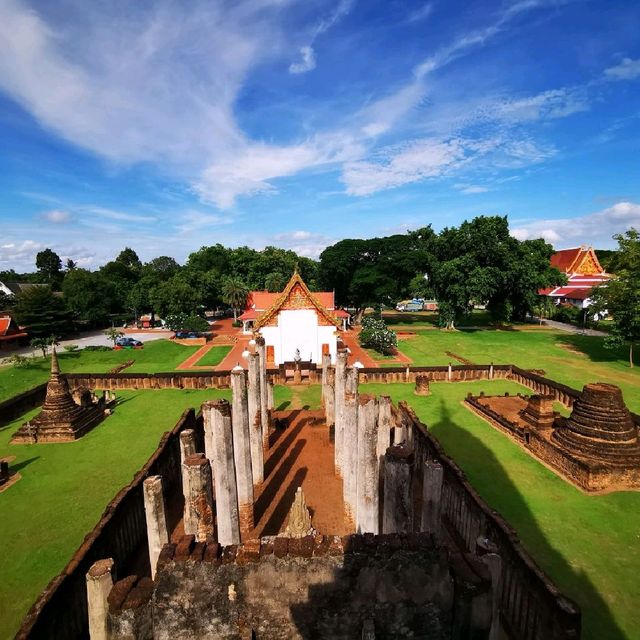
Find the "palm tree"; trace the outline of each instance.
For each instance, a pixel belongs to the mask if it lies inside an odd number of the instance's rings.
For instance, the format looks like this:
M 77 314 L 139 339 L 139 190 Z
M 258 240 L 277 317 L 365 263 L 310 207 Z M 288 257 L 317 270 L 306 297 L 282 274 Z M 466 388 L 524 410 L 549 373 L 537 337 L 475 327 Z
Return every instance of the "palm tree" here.
M 234 276 L 230 276 L 225 281 L 222 288 L 222 298 L 225 303 L 230 305 L 233 309 L 234 317 L 234 324 L 237 323 L 237 313 L 238 309 L 243 307 L 246 303 L 248 295 L 248 289 L 240 279 Z

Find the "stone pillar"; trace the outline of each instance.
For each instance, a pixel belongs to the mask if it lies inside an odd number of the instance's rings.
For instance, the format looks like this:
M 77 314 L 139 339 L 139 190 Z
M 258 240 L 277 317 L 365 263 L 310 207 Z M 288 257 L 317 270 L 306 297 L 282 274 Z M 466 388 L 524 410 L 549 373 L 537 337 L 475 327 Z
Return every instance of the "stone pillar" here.
M 335 370 L 333 366 L 329 366 L 327 373 L 326 393 L 325 400 L 325 417 L 327 425 L 334 426 L 334 442 L 335 440 Z
M 490 365 L 489 372 L 489 379 L 492 380 L 494 379 L 494 368 L 493 361 Z
M 251 451 L 248 412 L 248 404 L 245 375 L 241 368 L 234 368 L 231 374 L 233 447 L 238 499 L 238 508 L 241 536 L 243 540 L 247 538 L 254 527 L 253 506 L 254 499 L 253 488 L 253 478 L 251 462 Z
M 87 600 L 88 608 L 88 618 L 89 636 L 91 640 L 108 640 L 109 636 L 107 623 L 108 611 L 108 606 L 107 599 L 113 585 L 113 579 L 112 572 L 114 564 L 113 559 L 109 558 L 107 559 L 99 560 L 92 565 L 86 575 Z
M 330 354 L 324 353 L 322 355 L 322 360 L 321 364 L 322 368 L 321 382 L 322 388 L 322 407 L 326 409 L 327 400 L 327 396 L 328 374 L 329 368 L 331 365 L 331 358 Z
M 426 396 L 430 395 L 430 379 L 428 375 L 421 374 L 416 376 L 415 387 L 414 391 L 416 395 L 422 396 Z
M 441 515 L 441 502 L 443 479 L 443 466 L 438 462 L 427 460 L 424 464 L 424 474 L 422 499 L 421 530 L 432 534 L 437 542 L 440 537 Z
M 348 354 L 346 350 L 342 349 L 337 351 L 334 384 L 334 401 L 335 467 L 337 473 L 341 474 L 345 464 L 343 447 L 345 426 L 344 415 L 346 384 L 346 371 Z
M 261 421 L 260 373 L 259 355 L 256 353 L 250 353 L 248 359 L 248 407 L 251 459 L 253 482 L 257 485 L 264 481 L 263 436 Z
M 157 560 L 163 546 L 169 542 L 169 538 L 166 519 L 163 489 L 161 476 L 155 475 L 145 479 L 143 483 L 143 492 L 145 513 L 149 555 L 152 579 L 155 578 Z
M 390 396 L 383 396 L 378 397 L 378 405 L 379 409 L 378 420 L 377 453 L 379 460 L 383 458 L 391 444 L 391 430 L 394 426 L 392 411 L 392 404 Z
M 183 467 L 183 477 L 185 481 L 184 492 L 185 501 L 184 510 L 184 528 L 185 534 L 193 534 L 199 543 L 215 537 L 214 523 L 211 467 L 203 453 L 196 453 L 186 458 Z
M 448 371 L 447 378 L 450 383 L 452 380 L 452 366 L 450 362 L 448 365 Z
M 266 347 L 264 338 L 260 336 L 256 338 L 256 349 L 259 356 L 259 375 L 260 397 L 260 405 L 261 421 L 263 444 L 264 449 L 268 451 L 269 443 L 269 405 L 267 383 L 266 354 Z
M 273 411 L 274 407 L 274 387 L 273 382 L 269 381 L 268 380 L 267 387 L 267 397 L 268 409 Z
M 344 395 L 344 438 L 346 445 L 344 449 L 344 465 L 343 494 L 346 510 L 355 522 L 356 518 L 357 490 L 357 449 L 358 427 L 358 399 L 357 394 L 350 393 Z
M 209 421 L 212 430 L 213 460 L 213 474 L 215 482 L 216 511 L 218 531 L 218 542 L 223 546 L 240 544 L 240 538 L 237 487 L 234 462 L 234 452 L 231 410 L 229 402 L 225 400 L 206 401 L 202 407 L 205 423 Z
M 179 433 L 180 450 L 181 464 L 183 464 L 186 458 L 196 453 L 195 437 L 195 433 L 193 429 L 186 429 Z
M 359 400 L 358 412 L 357 463 L 357 482 L 356 493 L 357 497 L 356 514 L 356 529 L 358 533 L 379 533 L 379 462 L 377 454 L 378 406 L 374 396 L 362 396 Z
M 382 533 L 411 533 L 413 529 L 412 483 L 411 472 L 413 457 L 412 452 L 403 447 L 390 447 L 384 457 L 384 492 L 382 526 Z
M 500 600 L 502 572 L 502 560 L 500 555 L 496 553 L 487 553 L 481 556 L 482 562 L 488 567 L 491 578 L 491 601 L 492 605 L 491 624 L 489 640 L 498 640 L 501 636 L 500 613 Z

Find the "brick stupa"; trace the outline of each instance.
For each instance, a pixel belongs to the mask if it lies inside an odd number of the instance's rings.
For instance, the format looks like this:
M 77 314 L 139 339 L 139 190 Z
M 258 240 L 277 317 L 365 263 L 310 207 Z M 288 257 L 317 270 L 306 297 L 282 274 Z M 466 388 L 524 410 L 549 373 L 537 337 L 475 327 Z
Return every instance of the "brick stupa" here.
M 575 402 L 571 415 L 553 434 L 553 440 L 574 454 L 591 460 L 602 461 L 618 466 L 640 466 L 640 441 L 638 437 L 638 430 L 624 402 L 620 388 L 613 385 L 599 382 L 585 385 L 581 396 Z
M 72 441 L 76 440 L 98 424 L 105 416 L 106 404 L 102 398 L 89 406 L 81 406 L 74 401 L 66 379 L 61 373 L 56 352 L 54 347 L 52 354 L 51 363 L 51 373 L 47 388 L 45 400 L 41 411 L 36 417 L 22 425 L 12 438 L 11 443 L 57 442 Z

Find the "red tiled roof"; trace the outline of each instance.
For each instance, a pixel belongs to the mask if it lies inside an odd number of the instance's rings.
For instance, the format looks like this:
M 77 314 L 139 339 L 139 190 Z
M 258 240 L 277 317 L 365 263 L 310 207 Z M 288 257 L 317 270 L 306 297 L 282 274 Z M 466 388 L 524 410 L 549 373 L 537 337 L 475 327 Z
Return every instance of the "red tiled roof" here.
M 246 310 L 243 314 L 239 316 L 239 320 L 255 320 L 260 315 L 259 311 L 252 309 L 248 309 L 250 310 Z
M 342 309 L 338 309 L 333 312 L 333 315 L 339 318 L 349 318 L 350 314 Z
M 559 297 L 571 299 L 582 300 L 589 298 L 592 292 L 591 288 L 583 288 L 563 287 L 559 287 L 550 294 L 554 297 Z
M 254 309 L 258 311 L 264 311 L 270 309 L 277 301 L 281 293 L 274 293 L 263 291 L 251 291 L 247 301 L 247 309 Z M 332 310 L 335 308 L 334 301 L 334 292 L 313 292 L 313 294 L 320 304 L 328 310 Z
M 27 333 L 21 331 L 10 315 L 0 316 L 0 340 L 8 340 L 23 337 L 27 337 Z
M 4 336 L 7 334 L 9 327 L 11 323 L 11 317 L 7 316 L 3 316 L 5 317 L 0 317 L 0 336 Z
M 578 257 L 583 250 L 580 248 L 569 249 L 561 250 L 552 255 L 550 262 L 552 266 L 557 267 L 561 272 L 566 273 L 575 262 Z

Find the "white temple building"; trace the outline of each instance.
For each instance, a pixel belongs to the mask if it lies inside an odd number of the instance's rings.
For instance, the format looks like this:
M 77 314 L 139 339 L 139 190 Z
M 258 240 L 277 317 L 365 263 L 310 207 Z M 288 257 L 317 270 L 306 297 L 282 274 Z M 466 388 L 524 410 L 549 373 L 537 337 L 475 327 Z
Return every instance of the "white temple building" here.
M 285 362 L 292 362 L 298 357 L 304 361 L 321 364 L 323 354 L 328 352 L 335 363 L 339 333 L 347 329 L 349 314 L 343 310 L 335 308 L 333 292 L 311 292 L 297 271 L 280 294 L 261 291 L 251 292 L 247 302 L 247 308 L 240 318 L 243 323 L 243 333 L 261 335 L 265 340 L 267 360 L 267 366 L 277 366 Z

